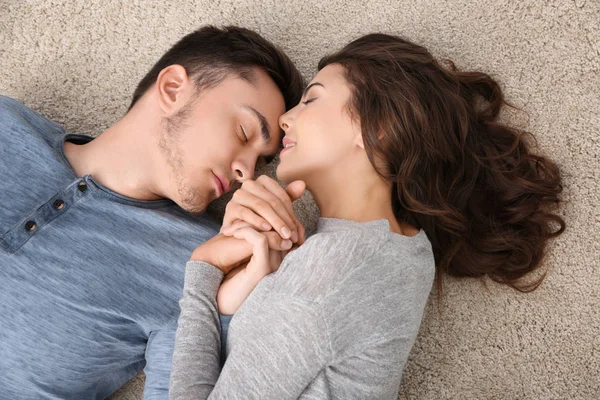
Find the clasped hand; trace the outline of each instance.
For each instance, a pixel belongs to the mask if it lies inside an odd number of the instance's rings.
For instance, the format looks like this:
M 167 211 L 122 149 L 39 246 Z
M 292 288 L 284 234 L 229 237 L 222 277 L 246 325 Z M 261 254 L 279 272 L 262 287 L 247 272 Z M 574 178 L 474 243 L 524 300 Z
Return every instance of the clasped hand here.
M 200 245 L 192 254 L 191 260 L 203 261 L 215 266 L 227 274 L 234 270 L 245 268 L 248 276 L 257 281 L 277 270 L 285 254 L 294 246 L 300 245 L 304 240 L 305 229 L 295 215 L 291 203 L 302 195 L 306 185 L 301 181 L 292 182 L 285 190 L 274 180 L 263 175 L 255 181 L 247 180 L 236 192 L 227 206 L 220 234 Z

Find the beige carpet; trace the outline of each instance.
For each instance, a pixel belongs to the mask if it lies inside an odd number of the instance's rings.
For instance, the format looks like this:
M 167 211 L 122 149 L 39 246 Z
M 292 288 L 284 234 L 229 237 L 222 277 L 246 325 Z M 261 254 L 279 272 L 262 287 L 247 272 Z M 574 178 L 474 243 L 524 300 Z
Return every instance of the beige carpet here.
M 552 244 L 546 263 L 550 277 L 537 292 L 525 295 L 491 283 L 486 287 L 478 281 L 449 280 L 440 316 L 430 304 L 405 373 L 400 399 L 600 399 L 600 230 L 599 197 L 600 159 L 600 3 L 596 0 L 461 0 L 451 1 L 405 0 L 335 1 L 309 0 L 290 2 L 271 0 L 120 1 L 0 0 L 0 93 L 17 98 L 74 131 L 98 135 L 124 113 L 136 83 L 165 50 L 180 37 L 203 24 L 238 24 L 253 28 L 283 46 L 309 80 L 320 57 L 361 34 L 376 31 L 401 34 L 430 48 L 436 55 L 454 59 L 459 67 L 480 69 L 495 75 L 504 85 L 509 100 L 528 111 L 529 117 L 512 113 L 507 118 L 537 134 L 541 148 L 554 156 L 563 168 L 566 189 L 564 215 L 569 225 L 566 233 Z M 140 399 L 143 380 L 141 375 L 111 398 L 116 399 Z M 308 196 L 297 208 L 309 225 L 316 214 Z

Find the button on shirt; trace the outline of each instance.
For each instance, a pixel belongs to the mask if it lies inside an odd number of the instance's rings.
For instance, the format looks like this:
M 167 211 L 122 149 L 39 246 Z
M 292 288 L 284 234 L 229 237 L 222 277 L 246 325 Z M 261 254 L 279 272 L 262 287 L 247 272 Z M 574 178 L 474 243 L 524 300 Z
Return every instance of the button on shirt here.
M 42 398 L 79 399 L 105 398 L 142 369 L 146 372 L 145 399 L 166 399 L 173 348 L 186 262 L 194 248 L 217 233 L 218 225 L 207 217 L 192 217 L 170 201 L 138 201 L 121 196 L 96 182 L 92 176 L 78 177 L 63 154 L 64 142 L 86 143 L 93 139 L 87 136 L 67 134 L 63 128 L 14 100 L 0 96 L 0 271 L 0 399 L 38 399 Z

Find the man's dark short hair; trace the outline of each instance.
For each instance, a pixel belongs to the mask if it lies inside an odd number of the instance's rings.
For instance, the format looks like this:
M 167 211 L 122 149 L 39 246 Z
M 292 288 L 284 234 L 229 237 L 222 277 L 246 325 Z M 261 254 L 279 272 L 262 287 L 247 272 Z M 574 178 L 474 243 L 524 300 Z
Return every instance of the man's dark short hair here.
M 274 81 L 283 95 L 287 111 L 300 101 L 304 84 L 301 74 L 286 54 L 280 49 L 254 31 L 244 28 L 233 26 L 221 28 L 213 26 L 205 26 L 183 38 L 167 51 L 140 82 L 135 90 L 129 110 L 156 81 L 160 71 L 169 66 L 175 64 L 183 66 L 189 76 L 193 79 L 198 90 L 215 87 L 231 74 L 236 75 L 249 81 L 253 80 L 252 69 L 256 67 L 263 69 Z

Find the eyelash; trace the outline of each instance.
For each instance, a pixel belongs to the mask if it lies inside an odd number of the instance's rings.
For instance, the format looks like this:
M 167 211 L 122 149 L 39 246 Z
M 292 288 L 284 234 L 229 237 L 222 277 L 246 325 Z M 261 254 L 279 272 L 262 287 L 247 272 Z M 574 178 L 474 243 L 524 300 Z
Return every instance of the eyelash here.
M 240 125 L 240 127 L 242 134 L 244 138 L 244 143 L 248 143 L 249 140 L 247 135 L 242 125 Z
M 311 98 L 313 99 L 309 99 L 303 102 L 302 103 L 302 104 L 306 105 L 314 101 L 315 100 L 317 99 L 315 98 Z

